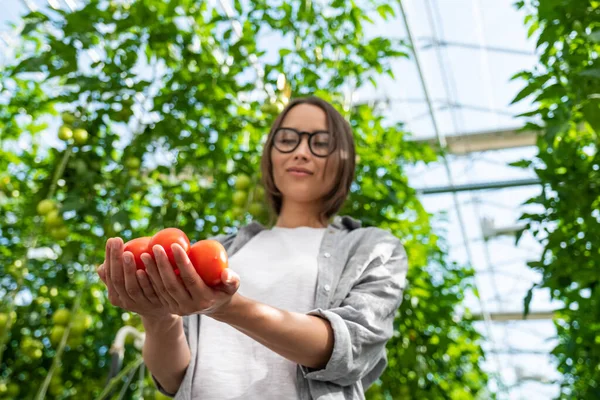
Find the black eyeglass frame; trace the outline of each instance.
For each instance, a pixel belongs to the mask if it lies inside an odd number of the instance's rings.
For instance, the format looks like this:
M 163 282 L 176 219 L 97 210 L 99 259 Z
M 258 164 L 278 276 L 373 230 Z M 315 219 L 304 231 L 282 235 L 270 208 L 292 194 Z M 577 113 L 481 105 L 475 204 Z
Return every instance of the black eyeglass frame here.
M 335 143 L 329 150 L 329 152 L 325 155 L 320 155 L 315 153 L 312 148 L 312 138 L 317 135 L 325 133 L 331 136 L 331 133 L 327 131 L 314 131 L 316 132 L 299 131 L 293 128 L 284 127 L 280 127 L 274 132 L 272 141 L 273 143 L 273 147 L 278 151 L 282 153 L 287 154 L 291 153 L 296 150 L 302 141 L 302 137 L 307 134 L 308 140 L 309 149 L 315 157 L 324 158 L 329 156 L 335 151 L 336 147 Z M 278 133 L 283 130 L 292 131 L 296 133 L 300 137 L 297 143 L 291 150 L 285 151 L 278 148 L 276 144 L 276 137 Z

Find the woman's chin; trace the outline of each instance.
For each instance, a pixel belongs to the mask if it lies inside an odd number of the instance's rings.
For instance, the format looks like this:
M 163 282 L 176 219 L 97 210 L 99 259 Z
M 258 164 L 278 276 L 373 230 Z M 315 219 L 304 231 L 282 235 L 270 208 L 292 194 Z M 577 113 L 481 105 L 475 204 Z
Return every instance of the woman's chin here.
M 309 188 L 301 187 L 293 187 L 286 190 L 282 191 L 283 197 L 286 201 L 297 203 L 313 203 L 318 201 L 322 196 L 317 193 L 311 193 Z

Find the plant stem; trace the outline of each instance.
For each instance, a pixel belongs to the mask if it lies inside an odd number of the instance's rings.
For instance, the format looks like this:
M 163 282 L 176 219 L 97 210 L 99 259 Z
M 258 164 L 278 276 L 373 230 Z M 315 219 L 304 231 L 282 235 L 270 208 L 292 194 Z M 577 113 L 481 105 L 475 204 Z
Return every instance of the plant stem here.
M 126 366 L 118 375 L 111 379 L 108 385 L 104 389 L 96 400 L 103 400 L 108 397 L 115 387 L 123 377 L 127 375 L 133 368 L 134 372 L 143 362 L 143 358 L 139 355 L 134 361 Z

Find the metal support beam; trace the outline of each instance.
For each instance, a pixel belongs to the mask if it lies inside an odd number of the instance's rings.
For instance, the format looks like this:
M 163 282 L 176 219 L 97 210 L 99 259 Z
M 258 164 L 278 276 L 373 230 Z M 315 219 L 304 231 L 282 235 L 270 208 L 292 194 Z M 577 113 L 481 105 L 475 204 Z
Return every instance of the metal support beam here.
M 550 354 L 550 351 L 541 350 L 525 349 L 518 349 L 508 348 L 506 349 L 491 350 L 486 350 L 486 353 L 494 353 L 502 355 L 542 355 L 546 356 Z
M 425 195 L 449 193 L 453 193 L 467 191 L 498 189 L 536 185 L 542 184 L 538 178 L 531 178 L 528 179 L 505 181 L 478 183 L 472 183 L 461 185 L 434 187 L 416 189 L 417 195 Z
M 534 131 L 502 130 L 500 131 L 491 131 L 445 137 L 447 144 L 446 151 L 450 154 L 459 155 L 463 155 L 475 152 L 506 149 L 531 146 L 535 146 L 538 133 Z M 437 138 L 429 138 L 425 139 L 416 139 L 415 142 L 426 143 L 434 148 L 439 149 L 437 142 Z
M 540 320 L 551 320 L 555 317 L 554 311 L 537 311 L 535 312 L 530 312 L 525 319 L 523 316 L 523 312 L 494 312 L 490 313 L 490 317 L 492 321 L 497 322 L 521 321 Z M 479 314 L 473 314 L 473 319 L 477 321 L 483 320 L 483 316 Z
M 535 56 L 535 53 L 529 50 L 523 50 L 514 48 L 510 48 L 491 46 L 481 46 L 477 44 L 448 41 L 438 40 L 434 38 L 429 38 L 425 37 L 419 39 L 424 39 L 429 42 L 420 48 L 424 50 L 437 46 L 444 47 L 442 46 L 456 47 L 460 47 L 479 51 L 483 50 L 493 52 L 499 52 L 518 55 Z

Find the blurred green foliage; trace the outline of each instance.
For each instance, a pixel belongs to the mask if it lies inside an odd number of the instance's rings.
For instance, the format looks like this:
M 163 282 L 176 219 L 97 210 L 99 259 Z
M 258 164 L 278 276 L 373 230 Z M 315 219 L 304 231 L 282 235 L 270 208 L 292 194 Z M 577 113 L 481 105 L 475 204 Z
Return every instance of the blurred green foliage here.
M 148 0 L 116 1 L 92 0 L 73 12 L 49 9 L 27 14 L 15 63 L 0 71 L 0 261 L 1 328 L 0 397 L 26 399 L 45 394 L 47 399 L 98 398 L 105 387 L 111 341 L 123 323 L 141 328 L 139 318 L 111 306 L 94 270 L 103 261 L 106 238 L 120 235 L 124 240 L 151 235 L 163 227 L 179 226 L 194 241 L 233 230 L 253 219 L 269 223 L 258 171 L 263 140 L 271 123 L 290 97 L 314 94 L 335 103 L 355 130 L 359 158 L 355 183 L 343 212 L 392 232 L 403 240 L 410 258 L 409 287 L 396 321 L 397 334 L 388 345 L 390 367 L 368 393 L 369 399 L 468 399 L 493 396 L 486 391 L 487 377 L 478 366 L 484 355 L 469 317 L 457 318 L 465 292 L 472 287 L 472 270 L 447 262 L 445 243 L 432 229 L 431 218 L 408 185 L 405 166 L 437 159 L 431 149 L 408 141 L 402 126 L 389 124 L 368 105 L 350 106 L 349 93 L 384 76 L 393 78 L 392 62 L 407 55 L 402 43 L 381 37 L 366 38 L 365 26 L 392 18 L 398 10 L 385 1 L 370 0 L 360 7 L 353 1 L 334 0 L 326 7 L 315 1 L 234 3 L 235 23 L 219 8 L 211 8 L 208 2 Z M 126 398 L 153 398 L 157 396 L 147 374 L 143 380 L 133 379 L 125 390 Z M 139 354 L 129 343 L 124 365 L 137 366 Z M 276 51 L 259 47 L 264 42 L 283 44 Z

